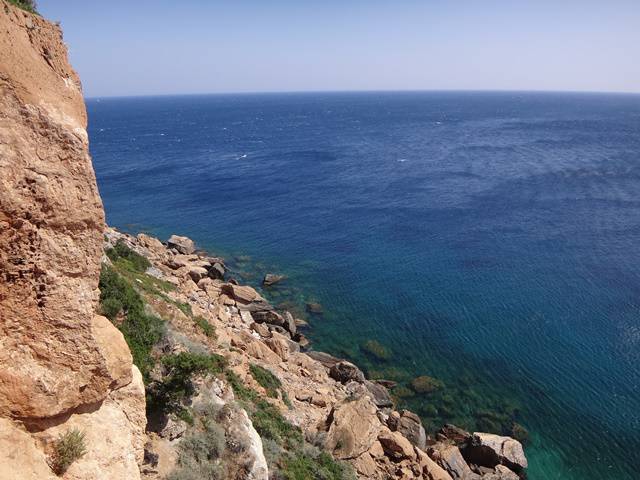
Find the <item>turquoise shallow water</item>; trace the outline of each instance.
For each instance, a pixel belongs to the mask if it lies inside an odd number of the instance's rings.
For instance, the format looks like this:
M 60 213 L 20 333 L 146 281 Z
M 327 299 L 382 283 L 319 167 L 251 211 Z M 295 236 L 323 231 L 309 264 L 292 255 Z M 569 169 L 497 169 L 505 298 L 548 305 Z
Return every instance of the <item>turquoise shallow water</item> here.
M 640 96 L 620 95 L 501 93 L 365 93 L 164 97 L 89 100 L 91 150 L 109 223 L 120 228 L 149 231 L 162 237 L 176 232 L 190 236 L 204 247 L 229 257 L 238 276 L 256 283 L 265 271 L 285 272 L 289 280 L 266 293 L 274 300 L 298 309 L 308 300 L 320 301 L 326 312 L 309 318 L 315 347 L 354 358 L 370 375 L 396 379 L 405 388 L 414 376 L 430 375 L 440 382 L 436 392 L 410 396 L 406 387 L 401 401 L 417 411 L 430 428 L 449 420 L 472 429 L 510 431 L 515 421 L 529 429 L 530 479 L 635 479 L 640 468 L 640 322 L 639 317 L 640 265 Z M 387 358 L 377 358 L 363 347 L 372 338 L 384 346 Z

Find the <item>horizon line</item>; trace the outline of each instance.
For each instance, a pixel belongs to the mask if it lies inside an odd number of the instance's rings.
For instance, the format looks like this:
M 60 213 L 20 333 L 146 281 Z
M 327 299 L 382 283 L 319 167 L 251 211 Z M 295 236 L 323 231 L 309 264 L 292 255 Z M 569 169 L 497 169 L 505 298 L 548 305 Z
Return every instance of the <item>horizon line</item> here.
M 354 94 L 363 93 L 474 93 L 512 93 L 529 94 L 536 93 L 559 94 L 573 94 L 640 95 L 640 92 L 584 90 L 545 90 L 529 89 L 525 90 L 517 89 L 409 89 L 405 90 L 385 89 L 341 90 L 301 90 L 245 91 L 202 92 L 198 93 L 173 93 L 139 94 L 88 96 L 83 97 L 87 100 L 111 99 L 126 98 L 137 98 L 144 97 L 148 98 L 159 97 L 198 96 L 211 96 L 250 95 L 284 95 L 307 94 L 333 94 L 350 93 Z

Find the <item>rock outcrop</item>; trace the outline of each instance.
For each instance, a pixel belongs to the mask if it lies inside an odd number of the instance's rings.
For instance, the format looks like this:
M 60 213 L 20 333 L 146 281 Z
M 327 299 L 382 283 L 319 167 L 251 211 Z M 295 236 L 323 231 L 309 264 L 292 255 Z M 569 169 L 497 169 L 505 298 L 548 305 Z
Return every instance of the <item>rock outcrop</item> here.
M 123 336 L 108 320 L 96 314 L 104 222 L 104 215 L 89 154 L 86 127 L 87 120 L 79 78 L 69 65 L 60 27 L 0 0 L 0 366 L 0 443 L 15 441 L 22 448 L 0 449 L 0 467 L 16 470 L 2 477 L 16 479 L 47 478 L 52 473 L 47 464 L 47 456 L 58 434 L 76 425 L 86 431 L 87 454 L 72 467 L 66 478 L 139 478 L 137 463 L 142 460 L 140 446 L 144 425 L 144 393 Z M 116 399 L 118 389 L 129 389 L 126 403 Z M 102 451 L 107 437 L 119 445 Z

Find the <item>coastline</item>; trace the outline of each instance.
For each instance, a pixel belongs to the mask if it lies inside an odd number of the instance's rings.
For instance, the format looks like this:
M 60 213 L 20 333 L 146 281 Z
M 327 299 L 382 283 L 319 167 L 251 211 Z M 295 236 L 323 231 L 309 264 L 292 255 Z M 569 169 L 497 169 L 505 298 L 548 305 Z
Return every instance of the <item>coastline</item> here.
M 468 478 L 517 478 L 516 474 L 503 467 L 507 465 L 524 477 L 527 463 L 520 443 L 510 438 L 481 433 L 470 433 L 452 426 L 444 426 L 437 432 L 426 432 L 418 416 L 406 410 L 395 410 L 396 401 L 390 393 L 397 383 L 379 378 L 368 380 L 363 372 L 351 362 L 313 349 L 306 337 L 307 322 L 275 307 L 258 291 L 232 278 L 222 259 L 197 250 L 193 242 L 185 237 L 174 237 L 166 244 L 144 234 L 133 236 L 108 229 L 105 237 L 107 252 L 120 242 L 149 261 L 151 265 L 144 274 L 175 286 L 175 290 L 165 292 L 172 303 L 184 311 L 181 318 L 169 315 L 170 331 L 189 336 L 193 334 L 184 325 L 188 318 L 203 315 L 217 332 L 216 339 L 202 344 L 217 354 L 240 355 L 228 363 L 238 366 L 256 362 L 276 375 L 282 385 L 282 392 L 275 400 L 285 417 L 307 436 L 324 436 L 323 444 L 337 460 L 348 462 L 364 479 L 393 474 L 392 478 L 456 478 L 460 475 L 472 475 Z M 495 437 L 514 445 L 516 461 L 487 459 L 487 439 Z M 437 388 L 437 380 L 424 376 L 413 382 L 416 392 Z M 161 443 L 175 433 L 166 433 L 166 427 L 155 432 L 155 441 Z M 361 432 L 344 444 L 344 436 L 354 434 L 349 429 L 359 429 L 362 422 L 368 433 Z M 322 305 L 307 305 L 310 315 L 322 315 Z M 250 386 L 255 386 L 247 372 L 239 368 L 240 376 Z M 295 357 L 295 362 L 305 364 L 294 374 L 288 365 Z M 337 426 L 335 417 L 341 413 L 352 420 Z M 371 353 L 384 355 L 376 343 L 369 345 Z M 320 384 L 315 389 L 308 391 L 310 377 Z M 181 420 L 173 417 L 171 432 Z M 200 338 L 195 334 L 187 343 L 199 342 Z M 155 309 L 159 308 L 156 300 L 151 301 Z M 300 392 L 303 384 L 309 393 Z M 181 425 L 182 435 L 189 430 Z M 319 425 L 325 425 L 326 431 L 319 430 Z M 177 437 L 164 442 L 170 445 Z

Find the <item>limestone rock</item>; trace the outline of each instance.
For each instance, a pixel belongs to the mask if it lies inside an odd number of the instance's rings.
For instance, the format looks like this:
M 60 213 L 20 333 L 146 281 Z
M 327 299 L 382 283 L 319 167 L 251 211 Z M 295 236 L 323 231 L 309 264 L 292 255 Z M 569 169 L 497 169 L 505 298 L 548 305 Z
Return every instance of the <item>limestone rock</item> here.
M 402 410 L 399 415 L 389 417 L 388 423 L 390 428 L 399 432 L 405 437 L 414 445 L 422 450 L 426 450 L 426 432 L 419 417 L 412 412 L 406 410 Z
M 329 371 L 329 375 L 334 379 L 342 383 L 346 383 L 350 381 L 354 381 L 361 383 L 365 381 L 365 377 L 362 371 L 356 366 L 354 364 L 347 361 L 340 361 L 331 367 Z
M 427 453 L 435 462 L 451 476 L 453 480 L 480 480 L 481 477 L 470 469 L 457 446 L 449 444 L 444 444 L 440 443 L 429 448 Z
M 463 429 L 451 424 L 445 424 L 437 433 L 447 440 L 453 441 L 456 445 L 461 446 L 467 443 L 470 438 L 471 438 L 471 434 Z
M 3 2 L 0 14 L 0 226 L 0 416 L 43 417 L 64 413 L 79 406 L 103 400 L 113 386 L 127 383 L 129 369 L 118 368 L 119 360 L 109 357 L 120 348 L 111 349 L 94 335 L 107 334 L 116 327 L 93 328 L 98 295 L 97 289 L 103 241 L 104 216 L 89 155 L 86 128 L 86 113 L 78 77 L 68 64 L 66 50 L 59 27 Z
M 327 436 L 327 447 L 332 450 L 335 457 L 341 459 L 352 459 L 358 457 L 370 449 L 376 440 L 382 426 L 379 421 L 376 414 L 377 409 L 368 396 L 364 396 L 359 399 L 341 404 L 330 415 L 331 422 Z
M 382 385 L 365 380 L 364 385 L 369 392 L 373 400 L 376 405 L 381 408 L 392 407 L 393 405 L 393 401 L 386 388 Z
M 38 448 L 33 438 L 25 431 L 17 427 L 14 423 L 7 419 L 0 418 L 0 479 L 23 480 L 54 480 L 59 479 L 51 470 L 47 462 L 47 459 L 43 451 Z
M 397 461 L 405 459 L 411 459 L 415 458 L 415 453 L 412 444 L 401 433 L 389 431 L 388 429 L 385 429 L 379 434 L 378 439 L 381 444 L 386 455 Z
M 167 246 L 174 249 L 182 254 L 189 255 L 195 252 L 195 245 L 193 241 L 187 237 L 175 235 L 172 235 L 167 242 Z
M 468 462 L 492 468 L 501 464 L 518 473 L 522 472 L 528 465 L 522 446 L 519 442 L 509 437 L 486 433 L 474 432 L 466 447 L 463 449 L 463 453 Z

